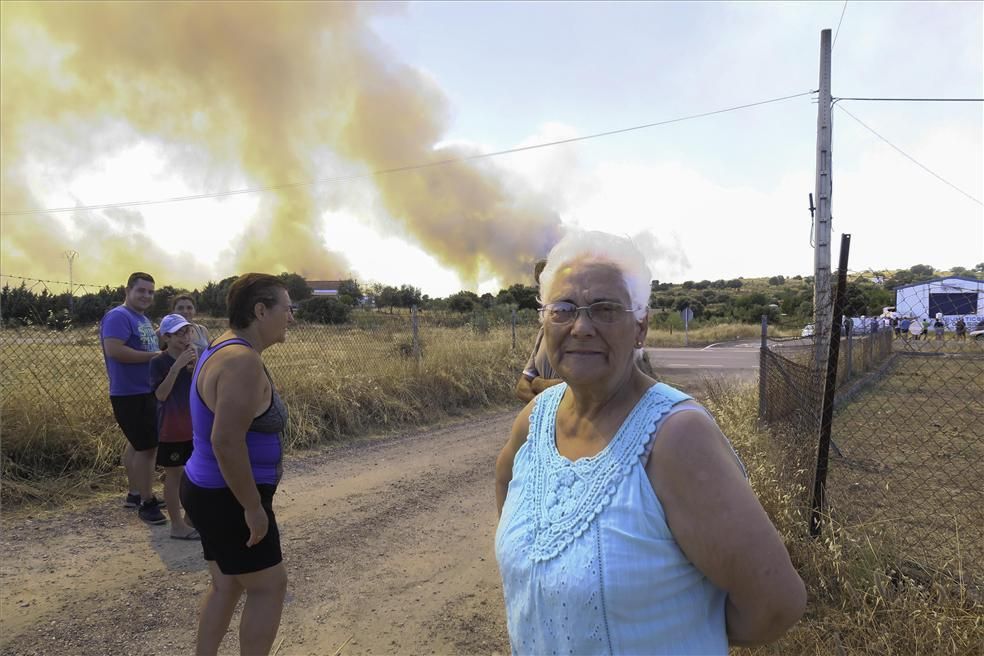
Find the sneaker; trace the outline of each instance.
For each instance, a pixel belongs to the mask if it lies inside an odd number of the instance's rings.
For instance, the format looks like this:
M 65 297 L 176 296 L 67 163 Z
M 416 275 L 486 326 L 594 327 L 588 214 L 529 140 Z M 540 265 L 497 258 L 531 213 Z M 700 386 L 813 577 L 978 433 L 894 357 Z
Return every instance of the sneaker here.
M 138 508 L 141 504 L 141 496 L 137 493 L 128 493 L 124 501 L 123 506 L 126 508 Z M 154 494 L 149 501 L 158 507 L 164 507 L 164 502 L 159 499 Z
M 141 520 L 149 524 L 156 525 L 164 524 L 167 520 L 157 505 L 151 501 L 148 501 L 141 504 L 138 510 L 138 515 Z

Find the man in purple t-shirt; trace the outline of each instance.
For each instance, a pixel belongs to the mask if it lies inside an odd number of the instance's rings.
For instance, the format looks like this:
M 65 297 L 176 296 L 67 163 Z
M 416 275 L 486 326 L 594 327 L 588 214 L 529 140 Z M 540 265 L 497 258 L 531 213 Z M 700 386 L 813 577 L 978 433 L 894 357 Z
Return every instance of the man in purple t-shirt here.
M 109 310 L 100 323 L 100 334 L 109 383 L 110 398 L 114 415 L 128 442 L 123 452 L 122 461 L 128 478 L 129 492 L 123 504 L 127 507 L 138 507 L 138 517 L 149 524 L 163 524 L 166 520 L 159 507 L 160 503 L 151 491 L 158 442 L 157 427 L 157 403 L 151 387 L 149 361 L 158 355 L 158 338 L 150 321 L 144 314 L 152 305 L 155 281 L 148 273 L 134 272 L 127 280 L 125 304 Z

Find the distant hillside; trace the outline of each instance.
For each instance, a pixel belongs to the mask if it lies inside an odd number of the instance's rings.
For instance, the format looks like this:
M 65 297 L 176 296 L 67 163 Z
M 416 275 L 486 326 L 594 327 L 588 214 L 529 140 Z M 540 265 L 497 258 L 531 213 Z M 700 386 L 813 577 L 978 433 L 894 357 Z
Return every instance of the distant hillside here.
M 747 278 L 689 281 L 678 284 L 653 281 L 649 305 L 656 309 L 654 320 L 655 325 L 682 326 L 679 312 L 686 307 L 692 308 L 697 323 L 758 322 L 763 314 L 769 315 L 770 323 L 791 324 L 809 323 L 813 316 L 813 276 L 796 276 L 789 278 L 780 275 L 766 278 Z M 927 265 L 916 265 L 908 269 L 858 272 L 849 273 L 848 281 L 846 314 L 850 316 L 879 315 L 883 307 L 895 305 L 895 287 L 925 280 L 953 275 L 984 279 L 984 262 L 971 269 L 956 267 L 948 271 L 938 271 Z

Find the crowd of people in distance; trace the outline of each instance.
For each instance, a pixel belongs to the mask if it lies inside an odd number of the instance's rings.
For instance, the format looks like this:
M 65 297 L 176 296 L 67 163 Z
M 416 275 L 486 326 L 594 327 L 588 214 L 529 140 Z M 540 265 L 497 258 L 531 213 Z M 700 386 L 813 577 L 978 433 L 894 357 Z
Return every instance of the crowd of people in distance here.
M 910 316 L 892 316 L 889 320 L 889 326 L 893 331 L 896 339 L 903 339 L 907 340 L 911 337 L 915 340 L 929 340 L 932 333 L 936 341 L 943 341 L 947 330 L 947 326 L 944 316 L 938 312 L 933 319 L 925 316 L 921 318 Z M 959 315 L 953 325 L 953 333 L 954 339 L 964 341 L 968 338 L 968 324 L 965 317 Z M 984 319 L 979 319 L 973 331 L 984 330 Z
M 516 384 L 516 394 L 525 404 L 494 464 L 494 493 L 499 516 L 494 546 L 502 583 L 509 640 L 513 654 L 728 654 L 729 645 L 759 645 L 779 638 L 804 612 L 807 594 L 782 541 L 751 488 L 741 460 L 708 411 L 684 392 L 656 380 L 644 357 L 651 275 L 642 252 L 628 239 L 604 233 L 575 231 L 564 237 L 534 269 L 540 301 L 540 326 L 530 357 Z M 285 341 L 295 308 L 280 278 L 252 272 L 238 277 L 228 291 L 228 329 L 213 339 L 195 320 L 194 298 L 184 295 L 171 299 L 171 311 L 155 329 L 146 313 L 153 303 L 156 282 L 148 273 L 136 272 L 127 281 L 125 303 L 105 314 L 100 329 L 114 415 L 127 442 L 122 456 L 129 487 L 123 503 L 150 525 L 169 523 L 172 539 L 199 542 L 211 579 L 199 612 L 196 654 L 216 654 L 240 599 L 246 596 L 238 631 L 241 653 L 269 654 L 279 628 L 288 581 L 273 504 L 282 473 L 282 437 L 288 414 L 261 356 L 266 349 Z M 164 468 L 163 503 L 152 490 L 155 466 Z

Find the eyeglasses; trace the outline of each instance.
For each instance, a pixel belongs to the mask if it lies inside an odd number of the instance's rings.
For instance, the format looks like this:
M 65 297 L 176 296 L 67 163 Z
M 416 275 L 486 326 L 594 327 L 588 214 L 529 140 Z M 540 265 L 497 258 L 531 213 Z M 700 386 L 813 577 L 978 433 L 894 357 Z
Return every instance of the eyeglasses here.
M 299 309 L 299 305 L 297 304 L 291 304 L 287 306 L 289 310 L 292 314 L 295 314 Z
M 601 301 L 585 306 L 577 306 L 573 303 L 567 302 L 551 303 L 543 306 L 539 311 L 551 324 L 565 324 L 573 322 L 581 310 L 585 310 L 592 321 L 599 323 L 613 323 L 619 320 L 623 313 L 634 311 L 617 302 Z

